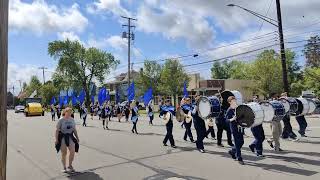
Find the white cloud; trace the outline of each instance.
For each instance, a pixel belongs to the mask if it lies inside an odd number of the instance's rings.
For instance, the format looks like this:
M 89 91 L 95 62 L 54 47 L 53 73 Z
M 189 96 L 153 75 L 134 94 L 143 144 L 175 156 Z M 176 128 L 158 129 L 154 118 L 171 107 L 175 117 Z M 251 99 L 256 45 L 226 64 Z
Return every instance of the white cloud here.
M 68 39 L 72 41 L 77 41 L 81 42 L 80 39 L 80 37 L 73 32 L 72 31 L 70 32 L 59 32 L 58 34 L 58 38 L 62 40 L 64 40 Z
M 23 82 L 29 83 L 31 78 L 31 76 L 35 75 L 36 76 L 39 78 L 40 82 L 43 82 L 42 71 L 43 70 L 38 69 L 38 67 L 34 65 L 27 64 L 23 64 L 9 63 L 8 66 L 8 87 L 12 88 L 10 87 L 14 86 L 15 88 L 15 94 L 19 94 L 17 93 L 20 92 L 20 85 L 19 81 L 20 79 L 23 85 Z M 45 79 L 46 81 L 51 80 L 53 69 L 54 68 L 50 68 L 46 70 L 45 71 Z
M 74 31 L 78 32 L 82 32 L 87 27 L 88 23 L 87 19 L 79 10 L 78 4 L 74 4 L 68 8 L 60 8 L 60 10 L 57 6 L 48 4 L 43 0 L 36 0 L 31 3 L 22 2 L 21 0 L 11 0 L 9 4 L 9 24 L 10 30 L 17 31 L 31 31 L 35 33 L 40 34 L 50 32 Z
M 119 0 L 98 0 L 92 4 L 89 4 L 87 7 L 87 11 L 90 13 L 108 12 L 110 12 L 116 15 L 121 16 L 121 15 L 125 16 L 129 16 L 130 14 L 126 9 L 121 6 L 121 1 Z

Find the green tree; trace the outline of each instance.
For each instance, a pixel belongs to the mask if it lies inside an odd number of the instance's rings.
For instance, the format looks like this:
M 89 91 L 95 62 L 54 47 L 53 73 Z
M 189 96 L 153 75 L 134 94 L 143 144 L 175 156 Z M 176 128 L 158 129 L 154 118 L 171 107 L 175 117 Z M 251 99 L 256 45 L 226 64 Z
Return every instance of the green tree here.
M 139 74 L 136 80 L 136 83 L 138 88 L 142 93 L 146 91 L 148 88 L 152 87 L 153 91 L 153 94 L 157 95 L 161 93 L 160 92 L 159 86 L 161 82 L 160 83 L 161 78 L 160 80 L 161 75 L 162 67 L 161 65 L 154 61 L 145 61 L 144 63 L 144 67 L 140 69 Z
M 29 96 L 35 91 L 37 91 L 38 92 L 42 85 L 40 81 L 37 76 L 32 76 L 30 81 L 28 85 L 25 90 L 26 90 L 26 91 L 27 96 Z
M 224 61 L 221 63 L 218 61 L 214 63 L 212 68 L 211 69 L 211 75 L 213 79 L 226 79 L 230 78 L 230 66 L 228 62 L 226 61 Z
M 307 68 L 305 71 L 304 76 L 304 80 L 306 89 L 311 90 L 312 90 L 316 93 L 319 98 L 320 94 L 320 69 L 319 67 L 317 68 Z
M 48 105 L 49 104 L 50 104 L 52 97 L 56 97 L 58 95 L 59 91 L 54 85 L 52 82 L 47 82 L 40 88 L 39 93 L 41 95 L 43 103 Z
M 94 80 L 98 80 L 102 84 L 104 79 L 106 75 L 110 73 L 110 70 L 116 67 L 119 63 L 119 61 L 115 59 L 113 55 L 104 51 L 100 50 L 96 48 L 86 48 L 81 44 L 77 41 L 64 40 L 66 41 L 54 41 L 49 43 L 48 47 L 48 51 L 49 55 L 58 61 L 58 65 L 56 71 L 54 83 L 58 84 L 57 83 L 66 81 L 72 87 L 77 85 L 81 87 L 85 90 L 86 94 L 86 101 L 89 105 L 90 98 L 90 94 L 89 89 L 90 83 Z
M 306 63 L 307 67 L 320 67 L 320 37 L 317 35 L 310 37 L 310 38 L 305 46 L 303 51 L 305 56 L 307 60 Z
M 230 78 L 233 79 L 249 79 L 251 78 L 250 74 L 251 68 L 251 64 L 240 61 L 233 61 L 229 63 L 229 70 Z
M 164 94 L 165 95 L 170 95 L 174 97 L 174 101 L 176 104 L 177 95 L 182 93 L 183 89 L 184 82 L 186 81 L 187 83 L 189 82 L 189 78 L 187 74 L 183 68 L 181 63 L 178 60 L 174 59 L 170 59 L 165 62 L 165 63 L 162 69 L 161 74 L 161 80 L 160 89 Z

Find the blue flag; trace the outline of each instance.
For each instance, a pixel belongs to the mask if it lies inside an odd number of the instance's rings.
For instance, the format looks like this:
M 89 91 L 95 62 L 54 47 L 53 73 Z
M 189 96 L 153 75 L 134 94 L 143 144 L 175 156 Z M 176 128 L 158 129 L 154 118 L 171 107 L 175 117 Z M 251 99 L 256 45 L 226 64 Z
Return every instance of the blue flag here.
M 56 100 L 55 97 L 52 97 L 50 104 L 51 105 L 55 105 L 56 104 Z
M 116 104 L 120 103 L 120 98 L 119 91 L 120 90 L 116 89 L 116 95 L 115 96 Z
M 134 100 L 135 96 L 134 83 L 135 82 L 132 82 L 128 89 L 128 101 L 130 101 Z
M 151 87 L 150 87 L 145 93 L 143 96 L 144 105 L 147 106 L 150 101 L 151 99 L 152 101 L 153 95 L 152 96 L 153 91 Z
M 68 96 L 64 96 L 63 99 L 64 97 L 63 101 L 63 105 L 67 106 L 68 104 Z
M 72 105 L 75 106 L 76 106 L 78 101 L 77 100 L 77 96 L 75 92 L 73 92 L 72 95 Z
M 184 97 L 189 97 L 188 93 L 187 88 L 186 82 L 184 82 L 184 90 L 183 91 Z
M 86 95 L 84 90 L 83 89 L 80 93 L 79 98 L 78 96 L 78 100 L 82 106 L 83 102 L 84 104 L 85 98 Z
M 107 98 L 106 92 L 106 88 L 102 87 L 104 88 L 100 89 L 98 96 L 98 101 L 101 106 L 106 100 Z
M 106 101 L 110 101 L 111 98 L 108 90 L 106 92 Z
M 91 101 L 94 105 L 95 99 L 93 95 L 91 95 L 91 96 Z
M 63 96 L 59 96 L 59 106 L 62 107 L 63 105 L 63 103 L 64 99 L 63 101 Z

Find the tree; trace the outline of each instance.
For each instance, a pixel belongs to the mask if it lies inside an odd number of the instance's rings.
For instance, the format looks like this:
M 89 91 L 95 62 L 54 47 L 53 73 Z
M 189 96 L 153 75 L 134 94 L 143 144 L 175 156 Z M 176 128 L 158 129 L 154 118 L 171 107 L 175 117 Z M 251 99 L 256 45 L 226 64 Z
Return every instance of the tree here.
M 29 96 L 35 91 L 39 91 L 39 89 L 40 89 L 42 85 L 40 81 L 37 76 L 32 76 L 30 81 L 28 85 L 25 90 L 26 90 L 27 97 L 28 96 Z
M 60 82 L 67 81 L 71 87 L 75 85 L 79 85 L 85 90 L 86 94 L 86 102 L 89 106 L 90 98 L 90 93 L 89 91 L 91 82 L 95 80 L 99 81 L 102 85 L 104 79 L 107 74 L 109 74 L 111 69 L 116 67 L 119 63 L 119 61 L 115 59 L 113 55 L 104 51 L 100 50 L 96 48 L 85 48 L 80 42 L 76 41 L 64 40 L 66 41 L 54 41 L 49 43 L 48 47 L 48 51 L 49 55 L 58 61 L 58 65 L 56 71 L 56 75 L 60 81 Z M 59 81 L 54 81 L 55 83 L 59 83 Z
M 144 67 L 140 69 L 139 74 L 136 80 L 136 83 L 138 88 L 143 94 L 148 88 L 152 87 L 153 91 L 153 93 L 157 95 L 161 93 L 160 92 L 159 86 L 161 81 L 160 77 L 161 77 L 162 66 L 156 62 L 154 61 L 145 61 L 144 63 Z
M 42 98 L 43 103 L 47 105 L 50 104 L 52 97 L 56 96 L 59 92 L 59 90 L 54 86 L 52 82 L 47 82 L 40 88 L 39 93 Z
M 307 67 L 320 67 L 320 37 L 317 35 L 310 37 L 310 38 L 305 46 L 303 51 L 305 56 L 307 60 L 306 63 Z
M 304 77 L 305 87 L 308 89 L 312 90 L 316 93 L 319 98 L 320 94 L 320 69 L 319 67 L 317 68 L 308 68 L 305 70 Z
M 225 61 L 222 63 L 221 63 L 217 61 L 217 62 L 214 63 L 212 68 L 211 69 L 211 74 L 213 79 L 229 79 L 230 77 L 230 67 L 228 62 L 226 61 Z
M 239 61 L 231 61 L 229 65 L 230 68 L 229 69 L 230 72 L 229 73 L 231 79 L 250 79 L 251 64 Z
M 185 80 L 188 84 L 189 78 L 187 74 L 178 60 L 174 59 L 170 59 L 165 62 L 165 63 L 162 69 L 161 74 L 161 80 L 160 91 L 164 93 L 166 95 L 170 95 L 174 97 L 174 103 L 176 103 L 177 95 L 182 93 Z

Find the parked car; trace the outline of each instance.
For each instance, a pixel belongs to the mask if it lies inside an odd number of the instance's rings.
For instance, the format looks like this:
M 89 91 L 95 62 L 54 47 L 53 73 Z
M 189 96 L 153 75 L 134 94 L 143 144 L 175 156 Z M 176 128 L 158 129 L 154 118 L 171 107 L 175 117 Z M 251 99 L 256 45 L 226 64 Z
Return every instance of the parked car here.
M 23 114 L 25 107 L 26 106 L 21 105 L 17 105 L 15 108 L 15 113 L 19 113 L 22 112 Z

